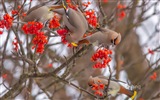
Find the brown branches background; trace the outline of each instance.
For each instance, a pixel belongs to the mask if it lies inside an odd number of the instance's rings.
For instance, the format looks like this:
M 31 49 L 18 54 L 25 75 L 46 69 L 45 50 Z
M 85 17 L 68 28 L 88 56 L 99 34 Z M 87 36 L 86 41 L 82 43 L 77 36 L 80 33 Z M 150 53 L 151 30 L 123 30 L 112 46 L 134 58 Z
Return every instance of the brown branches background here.
M 78 47 L 73 49 L 66 48 L 62 43 L 56 40 L 58 36 L 54 34 L 53 30 L 46 30 L 46 34 L 48 31 L 48 41 L 51 41 L 46 45 L 44 53 L 40 55 L 32 53 L 30 48 L 32 44 L 30 41 L 32 37 L 27 36 L 22 32 L 21 27 L 21 23 L 19 16 L 14 20 L 15 22 L 10 30 L 6 30 L 0 37 L 1 40 L 0 45 L 0 64 L 1 78 L 2 80 L 0 84 L 0 98 L 3 100 L 17 99 L 21 98 L 23 100 L 38 100 L 42 99 L 57 100 L 92 100 L 97 98 L 88 87 L 87 82 L 89 76 L 96 76 L 101 75 L 108 76 L 110 75 L 109 68 L 103 69 L 93 69 L 92 67 L 93 63 L 89 60 L 95 51 L 95 48 L 91 45 Z M 97 16 L 99 20 L 101 27 L 107 27 L 118 32 L 122 34 L 122 40 L 120 44 L 116 48 L 112 48 L 115 53 L 112 58 L 114 58 L 111 65 L 112 69 L 112 77 L 121 80 L 122 76 L 124 81 L 128 82 L 128 86 L 140 86 L 140 89 L 135 89 L 138 91 L 137 100 L 141 98 L 145 100 L 149 100 L 153 99 L 160 98 L 160 26 L 160 1 L 144 0 L 109 0 L 106 3 L 101 0 L 91 0 L 92 4 L 91 8 L 96 8 Z M 23 6 L 22 7 L 21 11 L 26 11 L 36 4 L 47 3 L 61 3 L 60 0 L 54 0 L 55 2 L 47 0 L 44 3 L 44 0 L 35 0 L 31 3 L 28 3 L 29 0 L 10 0 L 12 1 L 0 0 L 0 11 L 4 13 L 8 13 L 19 5 Z M 117 13 L 120 11 L 116 8 L 118 4 L 123 4 L 127 7 L 123 9 L 126 13 L 126 17 L 119 22 Z M 16 36 L 19 44 L 19 52 L 14 52 L 12 49 L 12 42 Z M 157 79 L 154 81 L 149 78 L 155 71 L 157 74 Z M 72 0 L 72 2 L 82 7 L 82 0 Z M 121 93 L 120 96 L 112 97 L 106 97 L 105 100 L 113 100 L 118 97 L 121 97 Z M 148 51 L 148 47 L 154 51 L 154 53 L 152 56 Z M 5 79 L 1 77 L 5 74 L 8 76 Z M 122 100 L 128 98 L 124 96 L 120 99 Z M 48 67 L 48 64 L 52 64 L 52 67 Z M 91 29 L 87 31 L 95 31 Z M 127 75 L 122 75 L 123 72 Z M 145 42 L 141 43 L 143 39 Z

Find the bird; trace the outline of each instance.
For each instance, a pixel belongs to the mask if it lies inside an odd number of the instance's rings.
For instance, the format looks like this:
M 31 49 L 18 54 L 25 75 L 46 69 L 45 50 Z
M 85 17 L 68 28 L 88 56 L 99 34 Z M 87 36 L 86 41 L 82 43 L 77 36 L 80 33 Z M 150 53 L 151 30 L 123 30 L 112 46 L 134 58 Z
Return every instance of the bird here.
M 112 79 L 111 78 L 110 83 L 108 81 L 109 78 L 104 76 L 98 76 L 94 77 L 90 76 L 88 80 L 88 85 L 91 87 L 93 87 L 94 84 L 99 84 L 97 85 L 104 84 L 105 85 L 104 92 L 105 94 L 107 92 L 106 87 L 108 86 L 108 82 L 109 83 L 108 91 L 108 95 L 115 96 L 119 93 L 124 94 L 125 94 L 133 99 L 134 99 L 136 95 L 136 91 L 133 92 L 133 91 L 128 90 L 118 83 L 119 82 L 114 79 Z
M 43 4 L 35 6 L 28 10 L 25 17 L 21 19 L 23 22 L 36 21 L 44 22 L 52 18 L 54 15 L 52 10 L 55 9 L 63 8 L 63 6 L 61 5 L 46 5 Z
M 78 42 L 78 45 L 83 44 L 92 44 L 96 43 L 96 45 L 104 45 L 102 46 L 106 47 L 110 45 L 118 45 L 120 43 L 121 39 L 121 34 L 114 31 L 110 29 L 106 28 L 98 28 L 97 26 L 98 31 L 89 36 L 88 36 L 84 38 Z
M 65 0 L 62 0 L 63 8 L 58 9 L 54 9 L 51 11 L 53 11 L 61 15 L 62 15 L 63 21 L 65 25 L 69 31 L 69 32 L 66 36 L 66 40 L 70 43 L 78 43 L 78 41 L 82 39 L 84 34 L 88 29 L 88 24 L 86 19 L 84 15 L 77 6 L 76 10 L 73 9 L 68 7 L 67 2 L 66 4 Z

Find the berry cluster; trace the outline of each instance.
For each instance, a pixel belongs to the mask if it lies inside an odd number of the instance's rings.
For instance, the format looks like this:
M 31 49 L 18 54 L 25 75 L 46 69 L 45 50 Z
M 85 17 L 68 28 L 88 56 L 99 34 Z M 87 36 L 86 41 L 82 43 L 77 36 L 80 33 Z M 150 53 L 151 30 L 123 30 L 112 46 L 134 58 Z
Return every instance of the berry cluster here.
M 18 10 L 13 10 L 11 11 L 12 15 L 17 15 L 18 14 Z
M 44 32 L 39 32 L 39 34 L 38 34 L 33 38 L 32 42 L 34 45 L 32 48 L 34 49 L 36 46 L 36 52 L 39 53 L 43 53 L 44 49 L 44 45 L 48 42 L 47 39 L 47 38 L 44 34 Z
M 155 71 L 150 77 L 151 80 L 156 80 L 157 78 L 157 73 Z
M 36 52 L 39 53 L 43 53 L 44 49 L 44 45 L 48 42 L 47 38 L 44 34 L 44 32 L 41 32 L 42 27 L 43 29 L 43 24 L 40 22 L 39 22 L 31 21 L 33 22 L 29 22 L 25 24 L 22 26 L 22 30 L 23 30 L 25 34 L 32 34 L 37 35 L 33 38 L 32 43 L 35 45 L 31 48 L 34 49 L 36 46 Z
M 43 23 L 39 22 L 32 21 L 27 23 L 22 26 L 22 30 L 25 32 L 23 33 L 30 34 L 28 33 L 33 34 L 39 34 L 40 31 L 43 27 Z
M 58 29 L 57 32 L 61 37 L 61 39 L 62 43 L 66 44 L 67 42 L 66 38 L 65 40 L 66 36 L 67 32 L 68 34 L 68 30 L 66 29 Z
M 92 2 L 85 2 L 87 3 L 83 3 L 82 5 L 87 8 L 91 3 Z
M 99 49 L 92 57 L 91 59 L 94 63 L 95 62 L 97 63 L 92 67 L 95 68 L 105 68 L 107 64 L 111 61 L 111 57 L 110 59 L 109 55 L 112 54 L 112 51 L 107 49 Z M 97 60 L 100 60 L 98 63 Z
M 90 25 L 95 28 L 96 26 L 97 28 L 97 20 L 98 22 L 96 15 L 95 16 L 95 11 L 93 10 L 86 10 L 88 11 L 84 11 L 86 12 L 84 13 L 89 24 Z
M 96 95 L 103 96 L 103 91 L 105 87 L 106 86 L 102 83 L 98 84 L 94 84 L 92 85 L 92 89 L 95 93 L 94 94 Z
M 120 11 L 119 13 L 118 11 L 118 20 L 120 20 L 124 19 L 124 18 L 126 15 L 125 11 L 122 9 L 126 8 L 126 6 L 121 4 L 118 4 L 117 7 Z
M 4 79 L 6 79 L 8 75 L 7 74 L 3 74 L 2 77 Z
M 59 21 L 60 19 L 55 15 L 49 22 L 49 27 L 50 29 L 54 28 L 58 28 L 60 25 Z
M 150 49 L 148 49 L 148 53 L 152 55 L 154 54 L 154 51 Z
M 16 51 L 18 51 L 18 41 L 16 37 L 12 43 L 14 48 L 12 48 Z
M 48 66 L 48 68 L 52 68 L 53 67 L 52 63 L 49 63 Z
M 0 20 L 0 30 L 1 28 L 0 33 L 0 34 L 4 33 L 1 31 L 5 28 L 8 29 L 12 26 L 13 20 L 13 16 L 12 18 L 9 14 L 5 14 L 3 17 L 3 20 Z

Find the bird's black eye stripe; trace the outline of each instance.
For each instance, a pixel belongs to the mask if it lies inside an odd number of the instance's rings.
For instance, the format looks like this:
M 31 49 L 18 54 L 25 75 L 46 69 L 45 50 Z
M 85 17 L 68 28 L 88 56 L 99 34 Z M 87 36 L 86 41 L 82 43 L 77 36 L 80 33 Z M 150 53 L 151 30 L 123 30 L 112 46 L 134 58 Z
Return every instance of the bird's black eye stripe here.
M 112 42 L 115 46 L 116 44 L 115 43 L 118 37 L 118 35 L 115 39 L 111 40 L 111 44 Z
M 111 43 L 114 43 L 113 39 L 112 41 L 111 39 Z
M 89 83 L 89 85 L 92 89 L 93 85 L 90 85 Z
M 115 43 L 117 39 L 116 37 L 114 40 L 114 45 L 117 45 Z
M 115 43 L 116 39 L 112 40 L 111 39 L 111 43 L 115 45 Z

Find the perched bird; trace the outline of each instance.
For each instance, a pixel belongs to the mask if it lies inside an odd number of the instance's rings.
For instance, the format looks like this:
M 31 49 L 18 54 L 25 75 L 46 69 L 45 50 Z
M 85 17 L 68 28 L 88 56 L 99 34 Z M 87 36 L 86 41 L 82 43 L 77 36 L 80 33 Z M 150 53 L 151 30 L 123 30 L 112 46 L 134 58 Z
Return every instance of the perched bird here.
M 102 45 L 106 47 L 107 46 L 112 45 L 116 45 L 120 43 L 121 39 L 121 34 L 109 29 L 105 28 L 98 28 L 99 31 L 94 33 L 91 35 L 86 37 L 78 42 L 78 44 L 85 44 L 83 43 L 90 44 L 91 43 L 92 44 L 96 42 L 97 43 L 99 44 L 97 45 Z
M 63 8 L 59 9 L 53 9 L 52 11 L 56 12 L 57 13 L 62 15 L 63 17 L 63 21 L 65 25 L 68 29 L 70 32 L 70 33 L 66 35 L 66 40 L 71 43 L 71 42 L 75 42 L 76 43 L 80 40 L 81 40 L 84 34 L 88 28 L 88 24 L 86 19 L 83 14 L 80 10 L 80 9 L 77 8 L 76 10 L 73 9 L 68 7 L 66 3 L 65 1 L 64 3 L 64 0 L 63 1 L 63 3 L 62 1 L 64 8 L 63 10 Z
M 122 86 L 116 81 L 111 79 L 109 85 L 108 90 L 108 95 L 115 96 L 119 93 L 124 94 L 125 94 L 133 99 L 135 98 L 136 93 L 126 89 Z M 108 85 L 108 80 L 109 78 L 108 77 L 100 76 L 94 77 L 90 76 L 88 81 L 88 85 L 91 87 L 95 84 L 99 84 L 97 85 L 104 84 L 105 86 L 104 91 L 102 92 L 106 93 L 107 91 L 106 89 Z
M 22 21 L 26 22 L 33 21 L 39 21 L 43 22 L 48 20 L 54 16 L 53 11 L 51 10 L 56 9 L 63 8 L 63 6 L 61 5 L 56 5 L 48 6 L 42 5 L 39 5 L 32 7 L 27 13 L 25 17 L 21 19 L 23 20 Z

